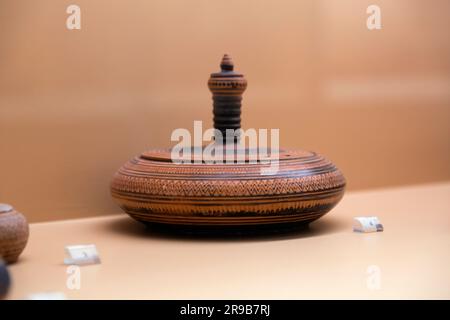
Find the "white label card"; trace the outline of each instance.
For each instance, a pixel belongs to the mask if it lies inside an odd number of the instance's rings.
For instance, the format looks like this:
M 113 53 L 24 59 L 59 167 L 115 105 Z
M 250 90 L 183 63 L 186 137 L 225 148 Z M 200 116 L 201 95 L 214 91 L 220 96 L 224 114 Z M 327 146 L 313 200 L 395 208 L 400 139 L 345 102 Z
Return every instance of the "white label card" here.
M 65 249 L 67 257 L 64 261 L 65 264 L 70 265 L 79 265 L 92 264 L 96 264 L 100 263 L 100 259 L 97 250 L 96 246 L 93 244 L 86 245 L 74 245 L 66 246 Z
M 66 297 L 64 293 L 60 292 L 41 292 L 37 293 L 30 294 L 24 299 L 29 300 L 66 300 Z
M 378 232 L 383 231 L 383 226 L 380 222 L 378 218 L 379 217 L 373 216 L 371 217 L 356 217 L 354 218 L 353 229 L 354 232 Z

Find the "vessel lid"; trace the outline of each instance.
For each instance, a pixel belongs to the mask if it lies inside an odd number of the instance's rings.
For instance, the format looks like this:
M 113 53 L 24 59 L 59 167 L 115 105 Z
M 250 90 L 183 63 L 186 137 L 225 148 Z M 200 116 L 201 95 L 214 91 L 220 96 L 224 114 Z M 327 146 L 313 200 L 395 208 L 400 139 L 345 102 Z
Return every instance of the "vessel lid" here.
M 280 149 L 276 155 L 274 150 L 268 150 L 268 155 L 272 155 L 272 158 L 280 161 L 299 160 L 301 159 L 303 163 L 307 163 L 309 159 L 315 159 L 316 154 L 313 152 L 295 149 Z M 239 149 L 237 148 L 232 152 L 236 159 L 230 163 L 237 163 L 238 159 L 242 159 L 242 162 L 251 164 L 253 159 L 255 163 L 260 163 L 266 160 L 268 158 L 255 157 L 260 150 L 244 149 Z M 173 162 L 171 151 L 171 149 L 155 149 L 146 151 L 141 154 L 140 158 L 147 160 L 165 162 Z M 204 146 L 200 148 L 200 153 L 191 152 L 190 155 L 191 162 L 194 163 L 197 155 L 202 155 L 202 151 L 206 148 Z M 201 163 L 211 163 L 213 158 L 205 157 L 203 156 Z M 242 158 L 237 158 L 239 154 Z M 225 155 L 226 150 L 223 154 Z
M 0 213 L 4 213 L 9 212 L 13 210 L 13 207 L 12 206 L 8 204 L 0 203 Z
M 307 158 L 314 157 L 315 154 L 307 151 L 297 150 L 283 150 L 261 145 L 261 141 L 257 145 L 247 149 L 245 145 L 241 143 L 241 135 L 244 136 L 241 126 L 241 106 L 242 96 L 247 87 L 247 81 L 243 74 L 234 71 L 234 63 L 229 55 L 225 54 L 222 59 L 220 65 L 221 71 L 216 73 L 212 73 L 208 82 L 208 86 L 212 94 L 213 103 L 214 141 L 213 145 L 203 146 L 198 145 L 181 149 L 181 153 L 173 157 L 171 149 L 155 149 L 147 151 L 141 154 L 141 159 L 147 160 L 164 162 L 191 163 L 199 164 L 203 163 L 212 164 L 234 164 L 232 163 L 259 164 L 269 161 L 278 161 L 300 159 L 308 161 Z M 217 150 L 221 151 L 222 158 L 216 160 Z M 211 149 L 214 149 L 215 155 L 210 155 Z M 206 148 L 209 148 L 208 152 L 204 152 Z M 229 136 L 230 129 L 233 133 Z

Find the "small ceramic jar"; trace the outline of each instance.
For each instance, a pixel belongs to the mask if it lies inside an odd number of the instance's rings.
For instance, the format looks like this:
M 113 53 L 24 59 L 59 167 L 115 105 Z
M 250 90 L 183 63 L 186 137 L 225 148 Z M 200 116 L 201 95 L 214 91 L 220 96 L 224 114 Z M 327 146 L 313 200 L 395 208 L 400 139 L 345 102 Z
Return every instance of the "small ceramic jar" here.
M 11 263 L 16 262 L 19 256 L 22 252 L 27 244 L 29 233 L 28 223 L 23 215 L 15 210 L 13 207 L 7 204 L 0 204 L 0 255 L 6 263 Z
M 8 292 L 10 285 L 11 282 L 9 274 L 6 266 L 0 256 L 0 299 L 4 298 Z

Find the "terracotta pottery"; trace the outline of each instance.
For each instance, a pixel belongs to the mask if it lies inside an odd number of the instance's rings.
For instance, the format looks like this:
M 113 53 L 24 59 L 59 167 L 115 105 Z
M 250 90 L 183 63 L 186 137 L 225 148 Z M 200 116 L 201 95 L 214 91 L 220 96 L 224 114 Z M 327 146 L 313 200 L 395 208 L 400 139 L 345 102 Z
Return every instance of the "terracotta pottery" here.
M 28 240 L 29 232 L 28 224 L 24 216 L 20 213 L 13 209 L 13 207 L 7 204 L 0 204 L 0 256 L 8 263 L 16 262 L 26 245 Z
M 216 140 L 224 139 L 224 151 L 232 149 L 235 154 L 240 152 L 245 161 L 238 163 L 195 163 L 195 151 L 190 160 L 180 164 L 172 161 L 170 149 L 156 150 L 149 150 L 135 157 L 121 167 L 115 175 L 111 184 L 111 194 L 121 208 L 133 218 L 144 223 L 153 223 L 169 225 L 230 227 L 237 226 L 266 226 L 270 228 L 288 224 L 306 224 L 323 216 L 337 204 L 344 194 L 345 180 L 341 172 L 331 162 L 315 152 L 279 149 L 279 170 L 271 175 L 261 175 L 262 170 L 266 169 L 271 165 L 262 161 L 250 161 L 251 148 L 239 149 L 239 135 L 235 135 L 232 139 L 227 138 L 225 133 L 227 129 L 240 129 L 242 95 L 248 84 L 242 74 L 234 72 L 233 64 L 229 56 L 225 55 L 221 64 L 221 72 L 211 74 L 208 85 L 213 94 L 214 127 L 223 135 L 216 135 Z
M 5 264 L 0 255 L 0 299 L 4 298 L 7 294 L 10 286 L 11 281 L 10 278 L 9 273 Z

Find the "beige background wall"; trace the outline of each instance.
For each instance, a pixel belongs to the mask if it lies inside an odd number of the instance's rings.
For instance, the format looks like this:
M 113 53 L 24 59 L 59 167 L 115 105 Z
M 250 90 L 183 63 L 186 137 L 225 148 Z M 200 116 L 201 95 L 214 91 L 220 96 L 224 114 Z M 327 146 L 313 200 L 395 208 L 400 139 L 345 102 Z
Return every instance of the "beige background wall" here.
M 195 0 L 113 1 L 109 0 L 45 1 L 0 0 L 0 202 L 10 203 L 27 215 L 30 221 L 61 219 L 119 212 L 109 197 L 108 187 L 111 176 L 124 161 L 148 148 L 170 145 L 170 132 L 175 128 L 192 126 L 194 120 L 211 121 L 211 104 L 206 82 L 210 72 L 216 71 L 222 54 L 226 52 L 232 55 L 238 70 L 245 74 L 249 82 L 243 106 L 244 127 L 280 128 L 282 145 L 316 150 L 334 161 L 346 175 L 350 190 L 429 182 L 450 179 L 450 35 L 450 2 L 445 0 L 426 1 L 416 0 L 341 0 L 271 1 L 257 0 Z M 82 30 L 66 30 L 66 6 L 77 3 L 82 9 Z M 366 9 L 369 4 L 378 4 L 382 10 L 382 30 L 370 31 L 366 28 Z

